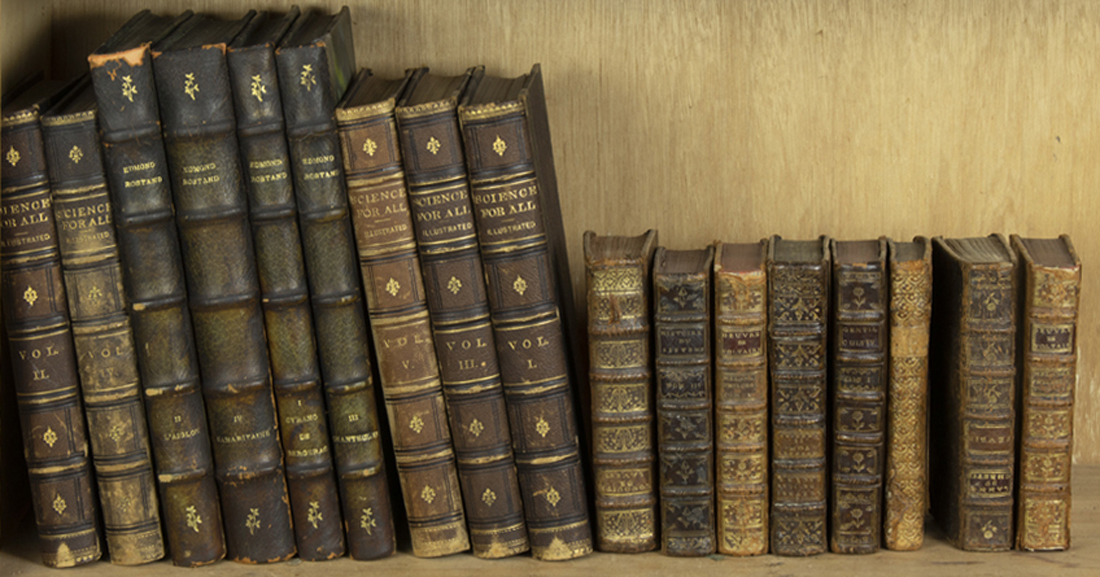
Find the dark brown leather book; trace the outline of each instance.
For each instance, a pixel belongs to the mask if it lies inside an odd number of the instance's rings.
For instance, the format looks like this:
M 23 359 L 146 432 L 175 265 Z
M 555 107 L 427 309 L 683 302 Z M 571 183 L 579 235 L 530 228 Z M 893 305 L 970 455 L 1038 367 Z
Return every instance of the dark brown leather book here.
M 702 556 L 716 552 L 715 514 L 712 356 L 711 351 L 711 270 L 713 266 L 714 246 L 704 250 L 674 251 L 658 248 L 654 257 L 653 270 L 654 338 L 656 353 L 657 434 L 659 447 L 662 552 L 668 555 L 683 556 Z
M 884 238 L 865 241 L 831 241 L 833 294 L 832 344 L 830 352 L 832 431 L 832 482 L 830 534 L 830 547 L 833 552 L 866 554 L 877 551 L 881 540 L 883 468 L 886 412 L 888 331 L 887 316 L 889 287 L 886 274 L 887 245 Z
M 765 554 L 768 550 L 769 488 L 768 442 L 769 438 L 767 352 L 767 272 L 765 266 L 769 242 L 765 239 L 757 243 L 717 244 L 714 260 L 714 295 L 715 421 L 717 549 L 719 553 L 740 556 Z
M 328 429 L 294 199 L 294 195 L 275 60 L 275 48 L 300 14 L 296 7 L 280 18 L 266 12 L 258 14 L 228 47 L 227 55 L 243 174 L 245 180 L 260 291 L 292 513 L 299 558 L 311 561 L 331 559 L 344 554 L 344 531 Z
M 145 11 L 136 15 L 88 58 L 96 98 L 103 157 L 134 337 L 166 536 L 174 565 L 197 566 L 214 562 L 225 556 L 225 541 L 196 352 L 171 195 L 170 181 L 160 127 L 159 110 L 149 45 L 164 37 L 190 16 L 189 12 L 177 18 L 157 16 Z
M 452 440 L 429 318 L 400 154 L 394 110 L 409 78 L 383 80 L 364 70 L 358 73 L 336 111 L 346 176 L 348 201 L 353 209 L 353 222 L 382 388 L 386 400 L 393 442 L 415 556 L 436 557 L 470 549 Z
M 1067 234 L 1055 239 L 1023 238 L 1012 234 L 1011 241 L 1019 260 L 1019 322 L 1022 330 L 1018 331 L 1019 416 L 1018 491 L 1016 498 L 1017 548 L 1024 550 L 1064 550 L 1070 547 L 1071 477 L 1077 334 L 1081 263 Z
M 122 274 L 97 132 L 95 96 L 87 75 L 68 95 L 41 118 L 47 163 L 52 185 L 54 215 L 85 411 L 108 550 L 113 564 L 134 565 L 152 562 L 165 556 L 150 448 L 133 339 L 122 282 Z
M 51 567 L 69 567 L 95 561 L 101 554 L 96 518 L 96 504 L 85 423 L 78 386 L 78 373 L 61 266 L 40 117 L 69 87 L 57 82 L 41 81 L 32 85 L 20 84 L 19 93 L 4 95 L 0 123 L 0 147 L 3 157 L 0 184 L 0 278 L 2 282 L 3 313 L 31 491 L 43 563 Z
M 579 358 L 572 291 L 559 203 L 540 67 L 536 64 L 529 74 L 513 79 L 490 77 L 476 71 L 459 109 L 476 223 L 487 284 L 491 316 L 511 428 L 521 491 L 533 557 L 544 560 L 563 560 L 587 555 L 592 549 L 583 466 L 581 461 L 574 384 L 578 382 L 574 360 Z
M 241 170 L 226 55 L 226 46 L 255 16 L 251 12 L 239 20 L 228 21 L 195 15 L 153 48 L 153 67 L 164 132 L 164 139 L 200 369 L 210 428 L 230 559 L 247 563 L 275 562 L 289 558 L 296 552 L 271 379 L 256 266 L 248 218 L 248 203 Z
M 927 506 L 928 479 L 927 468 L 928 350 L 932 292 L 931 244 L 926 238 L 916 237 L 913 242 L 889 242 L 890 310 L 890 344 L 884 511 L 884 545 L 891 550 L 914 550 L 922 547 Z
M 827 480 L 826 457 L 826 397 L 830 271 L 831 253 L 827 236 L 813 241 L 789 241 L 774 235 L 770 244 L 767 264 L 769 309 L 768 328 L 768 347 L 772 401 L 772 463 L 771 550 L 775 554 L 797 556 L 818 554 L 826 551 L 826 496 Z
M 933 309 L 931 322 L 930 381 L 931 454 L 930 467 L 932 513 L 954 546 L 971 551 L 1011 550 L 1013 541 L 1014 422 L 1016 307 L 1016 257 L 1008 243 L 1000 234 L 982 238 L 933 239 Z
M 395 551 L 394 529 L 370 359 L 370 343 L 363 302 L 334 113 L 335 106 L 344 93 L 355 67 L 350 13 L 346 7 L 336 14 L 303 13 L 275 52 L 301 238 L 302 254 L 308 281 L 318 355 L 329 414 L 330 432 L 340 486 L 349 556 L 362 560 L 386 557 Z
M 473 70 L 459 76 L 439 76 L 422 69 L 414 73 L 396 109 L 401 156 L 404 167 L 433 336 L 451 428 L 473 553 L 481 558 L 500 558 L 527 551 L 529 547 L 506 410 L 473 216 L 456 108 Z
M 658 530 L 656 464 L 653 355 L 651 345 L 651 267 L 657 246 L 657 231 L 651 230 L 639 236 L 602 236 L 590 231 L 584 233 L 584 251 L 586 272 L 590 369 L 589 382 L 592 398 L 592 424 L 595 439 L 618 439 L 618 443 L 604 442 L 594 447 L 600 450 L 592 455 L 596 483 L 597 543 L 601 550 L 615 552 L 640 552 L 656 549 Z

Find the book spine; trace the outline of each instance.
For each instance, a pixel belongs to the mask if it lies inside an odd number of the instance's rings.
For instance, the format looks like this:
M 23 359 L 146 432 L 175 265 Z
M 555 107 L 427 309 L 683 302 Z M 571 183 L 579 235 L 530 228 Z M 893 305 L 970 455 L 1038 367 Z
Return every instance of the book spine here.
M 593 436 L 597 439 L 619 438 L 622 443 L 612 446 L 606 441 L 597 448 L 617 450 L 596 452 L 592 457 L 596 482 L 597 542 L 601 551 L 636 552 L 653 550 L 657 545 L 657 512 L 656 449 L 654 442 L 653 380 L 650 317 L 650 252 L 643 259 L 633 260 L 614 259 L 588 261 L 586 265 L 590 370 L 589 380 L 592 397 Z
M 826 492 L 827 480 L 826 457 L 826 369 L 829 269 L 819 263 L 803 264 L 771 263 L 768 270 L 769 294 L 769 360 L 772 388 L 772 473 L 771 548 L 775 554 L 797 556 L 826 552 Z
M 474 554 L 483 558 L 500 558 L 527 551 L 529 546 L 493 332 L 489 317 L 488 301 L 473 216 L 455 103 L 424 114 L 398 109 L 399 135 L 427 302 L 457 462 L 459 476 Z
M 247 216 L 248 205 L 242 178 L 224 45 L 218 44 L 156 55 L 153 63 L 164 125 L 165 143 L 196 343 L 213 443 L 213 448 L 230 558 L 241 562 L 256 563 L 284 560 L 296 552 L 271 380 L 255 260 Z
M 94 561 L 101 555 L 84 414 L 77 385 L 78 372 L 66 300 L 43 141 L 37 113 L 5 116 L 0 134 L 0 147 L 3 151 L 3 170 L 0 182 L 0 260 L 3 289 L 3 313 L 11 357 L 11 369 L 23 436 L 24 448 L 43 564 L 52 567 L 70 567 Z
M 658 425 L 657 429 L 660 457 L 661 531 L 662 553 L 676 556 L 702 556 L 716 552 L 715 527 L 713 411 L 710 323 L 710 277 L 711 263 L 709 258 L 701 274 L 663 274 L 658 269 L 654 275 L 654 329 L 655 335 Z M 663 249 L 658 249 L 655 263 L 662 260 Z
M 533 557 L 544 560 L 563 560 L 587 555 L 593 550 L 575 410 L 571 388 L 569 350 L 562 322 L 542 214 L 539 182 L 536 176 L 528 126 L 522 104 L 460 110 L 472 198 L 487 285 L 491 315 L 509 417 L 519 479 Z M 600 443 L 613 443 L 614 438 L 595 439 L 596 452 L 603 452 Z
M 408 515 L 414 555 L 422 557 L 437 557 L 470 549 L 454 451 L 434 345 L 401 162 L 393 105 L 366 116 L 338 124 L 347 178 L 347 193 L 352 215 L 382 387 L 387 406 L 398 471 Z
M 51 117 L 43 119 L 43 135 L 53 188 L 53 206 L 76 355 L 107 543 L 112 563 L 134 566 L 163 558 L 164 550 L 149 443 L 132 332 L 128 316 L 117 245 L 100 152 L 94 112 L 71 117 Z
M 715 387 L 716 479 L 718 552 L 738 556 L 765 554 L 768 550 L 768 449 L 767 300 L 767 272 L 762 268 L 748 273 L 717 272 L 715 276 Z
M 931 262 L 926 259 L 901 262 L 892 260 L 890 270 L 890 358 L 888 404 L 888 443 L 886 447 L 886 467 L 884 511 L 884 545 L 891 550 L 914 550 L 922 547 L 928 488 L 927 464 L 928 350 L 931 309 Z
M 236 114 L 241 162 L 247 190 L 250 221 L 279 422 L 295 535 L 299 557 L 311 561 L 339 558 L 345 551 L 344 531 L 328 429 L 304 264 L 273 49 L 270 45 L 259 45 L 230 51 L 227 56 Z
M 881 259 L 870 263 L 834 265 L 833 277 L 835 302 L 832 368 L 833 375 L 832 408 L 833 413 L 831 551 L 838 553 L 871 553 L 879 549 L 886 407 L 888 329 L 886 322 L 888 291 L 885 262 Z

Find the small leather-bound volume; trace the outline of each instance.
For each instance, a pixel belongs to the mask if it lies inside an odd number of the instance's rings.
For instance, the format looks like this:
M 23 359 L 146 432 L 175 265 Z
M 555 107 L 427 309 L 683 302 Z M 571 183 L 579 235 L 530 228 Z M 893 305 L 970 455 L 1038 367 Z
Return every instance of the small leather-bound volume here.
M 130 322 L 126 313 L 127 303 L 97 132 L 95 96 L 89 79 L 86 75 L 66 97 L 40 118 L 53 192 L 53 207 L 84 405 L 108 550 L 113 564 L 132 565 L 147 563 L 165 556 L 148 433 Z
M 436 76 L 424 68 L 414 73 L 396 109 L 398 135 L 420 260 L 437 358 L 448 412 L 473 553 L 480 558 L 500 558 L 527 551 L 529 546 L 506 409 L 475 226 L 456 108 L 473 70 L 458 76 Z
M 885 425 L 886 413 L 888 332 L 887 317 L 889 290 L 887 275 L 887 245 L 884 238 L 864 241 L 831 241 L 833 296 L 832 343 L 829 362 L 832 381 L 831 401 L 832 423 L 832 474 L 830 544 L 833 553 L 872 554 L 880 548 Z
M 329 414 L 329 425 L 340 489 L 349 556 L 360 561 L 390 556 L 396 548 L 389 489 L 386 477 L 375 390 L 370 363 L 371 347 L 365 313 L 334 110 L 346 90 L 355 66 L 350 11 L 345 7 L 335 14 L 308 12 L 301 15 L 280 42 L 275 52 L 278 82 L 301 239 L 301 251 L 308 283 L 318 357 Z
M 932 295 L 932 279 L 931 244 L 927 238 L 916 237 L 913 242 L 889 242 L 889 299 L 890 305 L 889 370 L 884 509 L 884 545 L 890 550 L 914 550 L 922 547 L 928 488 L 927 460 L 928 450 L 927 432 L 928 384 L 928 350 Z
M 661 508 L 661 549 L 664 554 L 677 556 L 702 556 L 716 552 L 714 470 L 713 397 L 711 338 L 711 271 L 713 267 L 714 246 L 703 250 L 674 251 L 659 247 L 653 261 L 653 300 L 654 346 L 656 353 L 657 427 Z
M 769 247 L 767 265 L 768 287 L 768 351 L 771 382 L 772 422 L 771 465 L 772 469 L 771 552 L 781 555 L 802 556 L 822 553 L 827 550 L 826 387 L 831 252 L 828 237 L 810 241 L 790 241 L 774 236 Z
M 1015 375 L 1017 258 L 1006 239 L 999 234 L 981 238 L 933 239 L 933 299 L 930 360 L 930 479 L 932 513 L 952 544 L 969 552 L 1010 550 L 1013 544 L 1013 503 L 1015 452 Z
M 1070 545 L 1071 470 L 1073 431 L 1073 405 L 1075 390 L 1077 334 L 1081 264 L 1068 234 L 1053 239 L 1025 238 L 1012 234 L 1011 241 L 1019 260 L 1019 321 L 1017 367 L 1019 378 L 1019 412 L 1018 490 L 1016 506 L 1016 544 L 1019 549 L 1042 551 L 1067 549 Z
M 163 38 L 192 15 L 188 12 L 176 18 L 157 16 L 145 11 L 136 15 L 88 57 L 96 99 L 100 138 L 130 317 L 158 483 L 162 519 L 173 564 L 193 567 L 214 562 L 225 556 L 225 540 L 196 351 L 171 194 L 170 180 L 161 131 L 157 94 L 152 67 L 151 44 Z
M 769 488 L 768 438 L 767 309 L 767 273 L 765 265 L 769 242 L 765 239 L 757 243 L 717 244 L 714 260 L 714 295 L 715 427 L 717 549 L 719 553 L 738 556 L 759 555 L 768 552 Z
M 344 554 L 344 530 L 332 455 L 302 252 L 274 53 L 276 46 L 298 17 L 297 7 L 280 17 L 263 11 L 228 45 L 227 60 L 235 110 L 243 175 L 246 185 L 251 226 L 269 354 L 298 553 L 300 558 L 311 561 L 331 559 Z
M 462 497 L 434 343 L 406 187 L 394 113 L 396 104 L 410 78 L 382 79 L 363 69 L 355 77 L 336 113 L 354 229 L 382 389 L 386 401 L 396 458 L 415 556 L 438 557 L 470 549 Z
M 43 563 L 51 567 L 70 567 L 95 561 L 102 556 L 96 520 L 97 511 L 84 413 L 78 388 L 78 371 L 62 272 L 40 117 L 72 86 L 50 81 L 27 81 L 3 97 L 0 125 L 0 217 L 0 281 L 2 285 L 3 316 L 11 359 L 11 371 L 21 425 L 32 502 Z
M 587 555 L 593 549 L 576 411 L 576 360 L 579 356 L 571 284 L 555 176 L 541 71 L 537 63 L 529 74 L 515 78 L 492 77 L 476 70 L 459 109 L 475 218 L 487 284 L 491 320 L 496 341 L 532 555 L 540 560 L 565 560 Z
M 153 48 L 153 69 L 161 112 L 165 146 L 200 370 L 210 429 L 229 557 L 239 562 L 262 563 L 286 560 L 296 552 L 269 362 L 255 257 L 249 224 L 247 195 L 242 176 L 226 54 L 226 47 L 255 16 L 252 11 L 239 20 L 222 20 L 202 15 L 191 18 Z
M 657 231 L 650 230 L 639 236 L 601 236 L 589 230 L 583 235 L 587 288 L 589 351 L 590 360 L 589 383 L 592 395 L 592 415 L 594 438 L 605 440 L 597 444 L 592 458 L 596 482 L 597 546 L 603 552 L 641 552 L 656 549 L 658 532 L 656 464 L 653 357 L 651 345 L 651 267 L 657 246 Z M 605 441 L 612 438 L 620 440 L 615 444 Z

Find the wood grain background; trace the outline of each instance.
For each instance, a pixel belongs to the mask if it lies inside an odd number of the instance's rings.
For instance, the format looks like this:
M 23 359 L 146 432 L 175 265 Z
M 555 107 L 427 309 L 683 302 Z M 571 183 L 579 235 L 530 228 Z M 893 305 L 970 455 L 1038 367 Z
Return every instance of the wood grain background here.
M 516 77 L 540 61 L 545 75 L 559 180 L 577 294 L 583 289 L 582 231 L 630 235 L 657 227 L 662 245 L 674 248 L 700 247 L 713 240 L 753 241 L 773 233 L 807 239 L 824 233 L 843 239 L 924 235 L 982 236 L 994 231 L 1046 238 L 1069 232 L 1085 264 L 1080 326 L 1075 461 L 1100 464 L 1100 318 L 1095 260 L 1100 244 L 1100 98 L 1100 3 L 1087 1 L 937 0 L 913 2 L 836 1 L 544 0 L 381 0 L 357 3 L 352 7 L 359 65 L 392 76 L 419 64 L 452 74 L 480 62 L 493 74 Z M 47 62 L 57 77 L 83 70 L 87 53 L 149 0 L 56 0 L 52 3 L 3 1 L 3 81 L 6 86 L 35 65 Z M 291 2 L 228 2 L 204 0 L 159 2 L 162 13 L 187 8 L 237 17 L 249 6 L 287 7 Z M 338 8 L 341 2 L 298 2 L 304 6 Z

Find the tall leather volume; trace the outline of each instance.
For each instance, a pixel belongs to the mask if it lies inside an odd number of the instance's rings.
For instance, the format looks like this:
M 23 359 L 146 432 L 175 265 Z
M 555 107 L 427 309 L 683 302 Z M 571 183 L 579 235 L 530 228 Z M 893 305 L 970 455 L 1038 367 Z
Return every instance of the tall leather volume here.
M 1081 264 L 1068 235 L 1053 239 L 1022 238 L 1012 234 L 1011 241 L 1020 262 L 1020 283 L 1018 344 L 1019 406 L 1018 494 L 1016 499 L 1017 547 L 1023 550 L 1064 550 L 1070 547 L 1071 472 L 1077 335 Z
M 0 123 L 0 146 L 3 160 L 0 181 L 0 276 L 2 282 L 3 316 L 11 356 L 10 360 L 34 511 L 43 563 L 51 567 L 70 567 L 95 561 L 101 557 L 90 457 L 78 384 L 77 367 L 64 286 L 43 141 L 39 119 L 41 112 L 51 106 L 65 87 L 56 83 L 41 81 L 32 86 L 22 85 L 19 94 L 5 95 Z
M 81 387 L 108 550 L 113 564 L 134 565 L 152 562 L 165 556 L 150 448 L 133 339 L 122 282 L 121 268 L 97 133 L 95 97 L 86 75 L 67 97 L 41 118 L 46 157 L 53 189 L 53 207 Z
M 225 556 L 225 541 L 198 365 L 164 149 L 149 45 L 173 31 L 190 13 L 175 18 L 156 16 L 144 10 L 125 24 L 120 30 L 88 57 L 96 99 L 102 151 L 129 308 L 156 472 L 162 519 L 173 564 L 181 566 L 196 566 L 215 562 Z
M 517 469 L 533 557 L 544 560 L 564 560 L 586 555 L 593 550 L 583 467 L 581 459 L 574 384 L 578 382 L 573 360 L 579 357 L 569 278 L 540 67 L 536 63 L 529 74 L 511 80 L 475 72 L 459 110 L 476 223 L 487 284 L 490 309 L 515 452 Z
M 1015 452 L 1014 412 L 1017 260 L 1010 246 L 1001 235 L 979 238 L 933 239 L 933 306 L 931 323 L 930 380 L 930 478 L 939 481 L 930 484 L 933 515 L 953 545 L 967 551 L 995 551 L 1011 549 L 1013 542 L 1013 500 Z
M 348 86 L 355 64 L 349 11 L 346 7 L 334 15 L 306 13 L 299 18 L 275 51 L 301 237 L 302 253 L 308 280 L 318 356 L 327 402 L 334 455 L 339 478 L 349 554 L 359 560 L 386 557 L 395 551 L 394 529 L 370 361 L 370 342 L 365 314 L 334 113 L 335 106 Z
M 826 397 L 830 272 L 831 255 L 827 236 L 813 241 L 790 241 L 774 236 L 769 247 L 767 266 L 768 284 L 768 351 L 771 382 L 772 421 L 771 462 L 772 469 L 771 552 L 781 555 L 801 556 L 826 552 L 826 496 L 827 480 L 826 457 Z
M 765 554 L 768 550 L 769 486 L 768 442 L 769 438 L 767 352 L 767 273 L 765 265 L 769 242 L 765 239 L 757 243 L 717 244 L 714 260 L 714 290 L 715 430 L 717 548 L 719 553 L 740 556 Z
M 285 560 L 296 552 L 264 331 L 255 259 L 249 227 L 247 197 L 242 177 L 225 51 L 227 45 L 255 15 L 251 12 L 240 20 L 226 21 L 196 15 L 153 48 L 153 68 L 164 127 L 164 137 L 196 344 L 213 446 L 215 473 L 221 495 L 229 558 L 240 562 L 257 563 Z
M 407 512 L 414 556 L 436 557 L 467 550 L 470 546 L 451 435 L 433 340 L 401 161 L 394 110 L 409 77 L 386 81 L 361 70 L 355 77 L 343 101 L 337 106 L 336 114 L 356 240 L 382 388 L 386 401 L 398 472 Z
M 928 352 L 932 289 L 931 243 L 925 237 L 916 237 L 913 242 L 889 242 L 890 342 L 885 486 L 883 506 L 884 510 L 883 541 L 886 548 L 893 550 L 914 550 L 922 547 L 924 532 L 924 519 L 927 509 L 928 474 L 927 470 Z
M 683 556 L 702 556 L 716 552 L 714 475 L 713 394 L 711 339 L 711 271 L 713 267 L 714 246 L 703 250 L 675 251 L 658 248 L 654 258 L 653 270 L 654 338 L 656 353 L 657 409 L 657 432 L 659 447 L 662 552 L 668 555 Z
M 473 553 L 480 558 L 500 558 L 527 551 L 529 546 L 506 409 L 472 211 L 466 168 L 456 110 L 472 70 L 461 76 L 439 76 L 422 69 L 414 74 L 395 111 L 402 157 L 433 336 L 448 414 Z
M 345 553 L 343 524 L 327 424 L 324 398 L 318 362 L 288 156 L 274 50 L 300 14 L 295 6 L 283 18 L 261 12 L 229 46 L 227 55 L 243 174 L 245 178 L 253 242 L 284 458 L 288 489 L 299 557 L 310 561 L 332 559 Z
M 602 236 L 587 230 L 584 237 L 590 368 L 589 383 L 592 399 L 591 413 L 595 439 L 618 439 L 618 443 L 600 443 L 592 457 L 595 480 L 597 519 L 597 544 L 602 551 L 637 552 L 653 550 L 657 547 L 658 526 L 655 429 L 654 382 L 650 306 L 652 291 L 651 267 L 657 246 L 658 231 L 650 230 L 639 236 Z
M 832 346 L 830 351 L 832 436 L 830 547 L 834 553 L 873 553 L 879 549 L 881 540 L 883 471 L 886 413 L 888 332 L 887 317 L 889 290 L 886 265 L 887 247 L 885 238 L 865 241 L 833 241 L 831 247 L 833 258 Z

